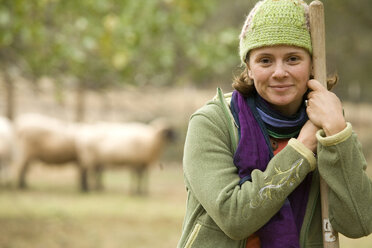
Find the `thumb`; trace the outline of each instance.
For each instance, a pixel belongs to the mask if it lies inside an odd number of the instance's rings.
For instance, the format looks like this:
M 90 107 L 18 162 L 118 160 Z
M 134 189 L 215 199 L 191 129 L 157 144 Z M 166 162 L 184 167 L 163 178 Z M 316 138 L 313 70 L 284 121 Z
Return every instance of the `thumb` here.
M 327 90 L 320 82 L 314 79 L 310 79 L 312 80 L 309 80 L 307 84 L 308 88 L 314 91 L 320 91 Z

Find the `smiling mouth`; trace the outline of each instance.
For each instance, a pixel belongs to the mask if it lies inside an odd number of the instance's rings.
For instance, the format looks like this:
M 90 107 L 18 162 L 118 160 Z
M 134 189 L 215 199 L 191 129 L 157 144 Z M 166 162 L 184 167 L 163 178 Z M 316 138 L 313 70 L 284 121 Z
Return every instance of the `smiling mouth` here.
M 294 85 L 273 85 L 275 86 L 271 86 L 269 87 L 276 91 L 285 91 L 292 87 Z
M 292 86 L 294 85 L 274 85 L 269 87 L 273 88 L 278 89 L 293 87 Z

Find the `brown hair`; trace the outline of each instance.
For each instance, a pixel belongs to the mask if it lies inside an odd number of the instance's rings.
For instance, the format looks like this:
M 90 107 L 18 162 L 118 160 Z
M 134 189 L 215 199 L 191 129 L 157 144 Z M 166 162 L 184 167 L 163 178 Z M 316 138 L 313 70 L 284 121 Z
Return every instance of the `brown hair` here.
M 248 75 L 248 68 L 246 65 L 244 69 L 239 76 L 234 76 L 233 80 L 232 87 L 244 96 L 247 97 L 255 91 L 255 87 L 253 81 Z M 339 75 L 335 74 L 327 78 L 327 89 L 330 90 L 337 84 L 338 80 L 338 76 Z M 313 76 L 311 76 L 310 79 L 313 79 Z

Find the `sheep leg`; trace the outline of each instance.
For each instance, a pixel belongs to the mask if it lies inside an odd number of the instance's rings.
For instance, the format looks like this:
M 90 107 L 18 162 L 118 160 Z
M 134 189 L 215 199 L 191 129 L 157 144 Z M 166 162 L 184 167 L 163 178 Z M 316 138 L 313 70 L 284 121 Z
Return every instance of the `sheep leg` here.
M 6 169 L 4 163 L 3 165 L 3 161 L 0 160 L 0 185 L 2 185 L 6 180 L 6 171 L 5 171 Z
M 149 172 L 147 167 L 145 166 L 144 165 L 141 175 L 141 192 L 140 194 L 144 195 L 148 195 L 148 191 L 149 187 L 148 186 L 149 182 L 149 178 L 148 174 Z
M 3 162 L 0 160 L 0 185 L 2 184 L 5 178 L 5 170 Z
M 9 161 L 6 159 L 1 159 L 0 162 L 0 186 L 2 186 L 7 187 L 11 185 L 11 175 Z
M 88 182 L 88 172 L 86 168 L 81 167 L 80 170 L 80 183 L 81 191 L 83 192 L 87 192 L 89 191 Z
M 135 168 L 131 168 L 130 171 L 130 193 L 131 195 L 135 195 L 136 194 L 135 185 L 138 185 L 137 173 Z
M 102 190 L 103 190 L 103 166 L 99 165 L 94 168 L 95 185 L 95 189 L 99 191 Z
M 135 184 L 132 183 L 132 193 L 136 194 L 137 195 L 145 195 L 148 193 L 147 190 L 148 185 L 147 168 L 144 164 L 143 166 L 135 167 L 137 168 L 133 169 L 133 173 L 132 173 L 135 179 Z
M 135 167 L 131 169 L 131 180 L 130 191 L 132 195 L 139 195 L 140 189 L 140 179 L 141 169 L 137 167 Z
M 142 195 L 142 189 L 143 173 L 143 168 L 141 167 L 136 170 L 137 176 L 137 183 L 136 187 L 137 185 L 136 194 L 138 195 Z
M 21 168 L 19 173 L 18 182 L 18 186 L 20 189 L 24 189 L 27 188 L 26 179 L 26 175 L 29 169 L 30 163 L 31 162 L 24 162 L 23 164 L 22 162 Z

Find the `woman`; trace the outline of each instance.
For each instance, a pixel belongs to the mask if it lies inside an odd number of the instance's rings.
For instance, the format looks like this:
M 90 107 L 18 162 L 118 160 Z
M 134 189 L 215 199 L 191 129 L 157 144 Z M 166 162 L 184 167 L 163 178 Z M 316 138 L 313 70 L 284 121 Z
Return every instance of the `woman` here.
M 302 0 L 265 0 L 257 3 L 248 16 L 240 36 L 240 57 L 246 69 L 233 85 L 235 89 L 232 94 L 223 95 L 220 88 L 216 97 L 191 116 L 184 151 L 184 175 L 188 196 L 182 236 L 177 247 L 250 247 L 286 247 L 322 247 L 322 232 L 319 185 L 319 173 L 330 187 L 329 196 L 330 222 L 335 230 L 349 237 L 361 237 L 372 232 L 372 218 L 369 206 L 372 201 L 372 185 L 365 171 L 366 163 L 359 144 L 350 124 L 345 121 L 340 101 L 336 95 L 328 91 L 317 81 L 312 79 L 311 43 L 307 17 L 307 6 Z

